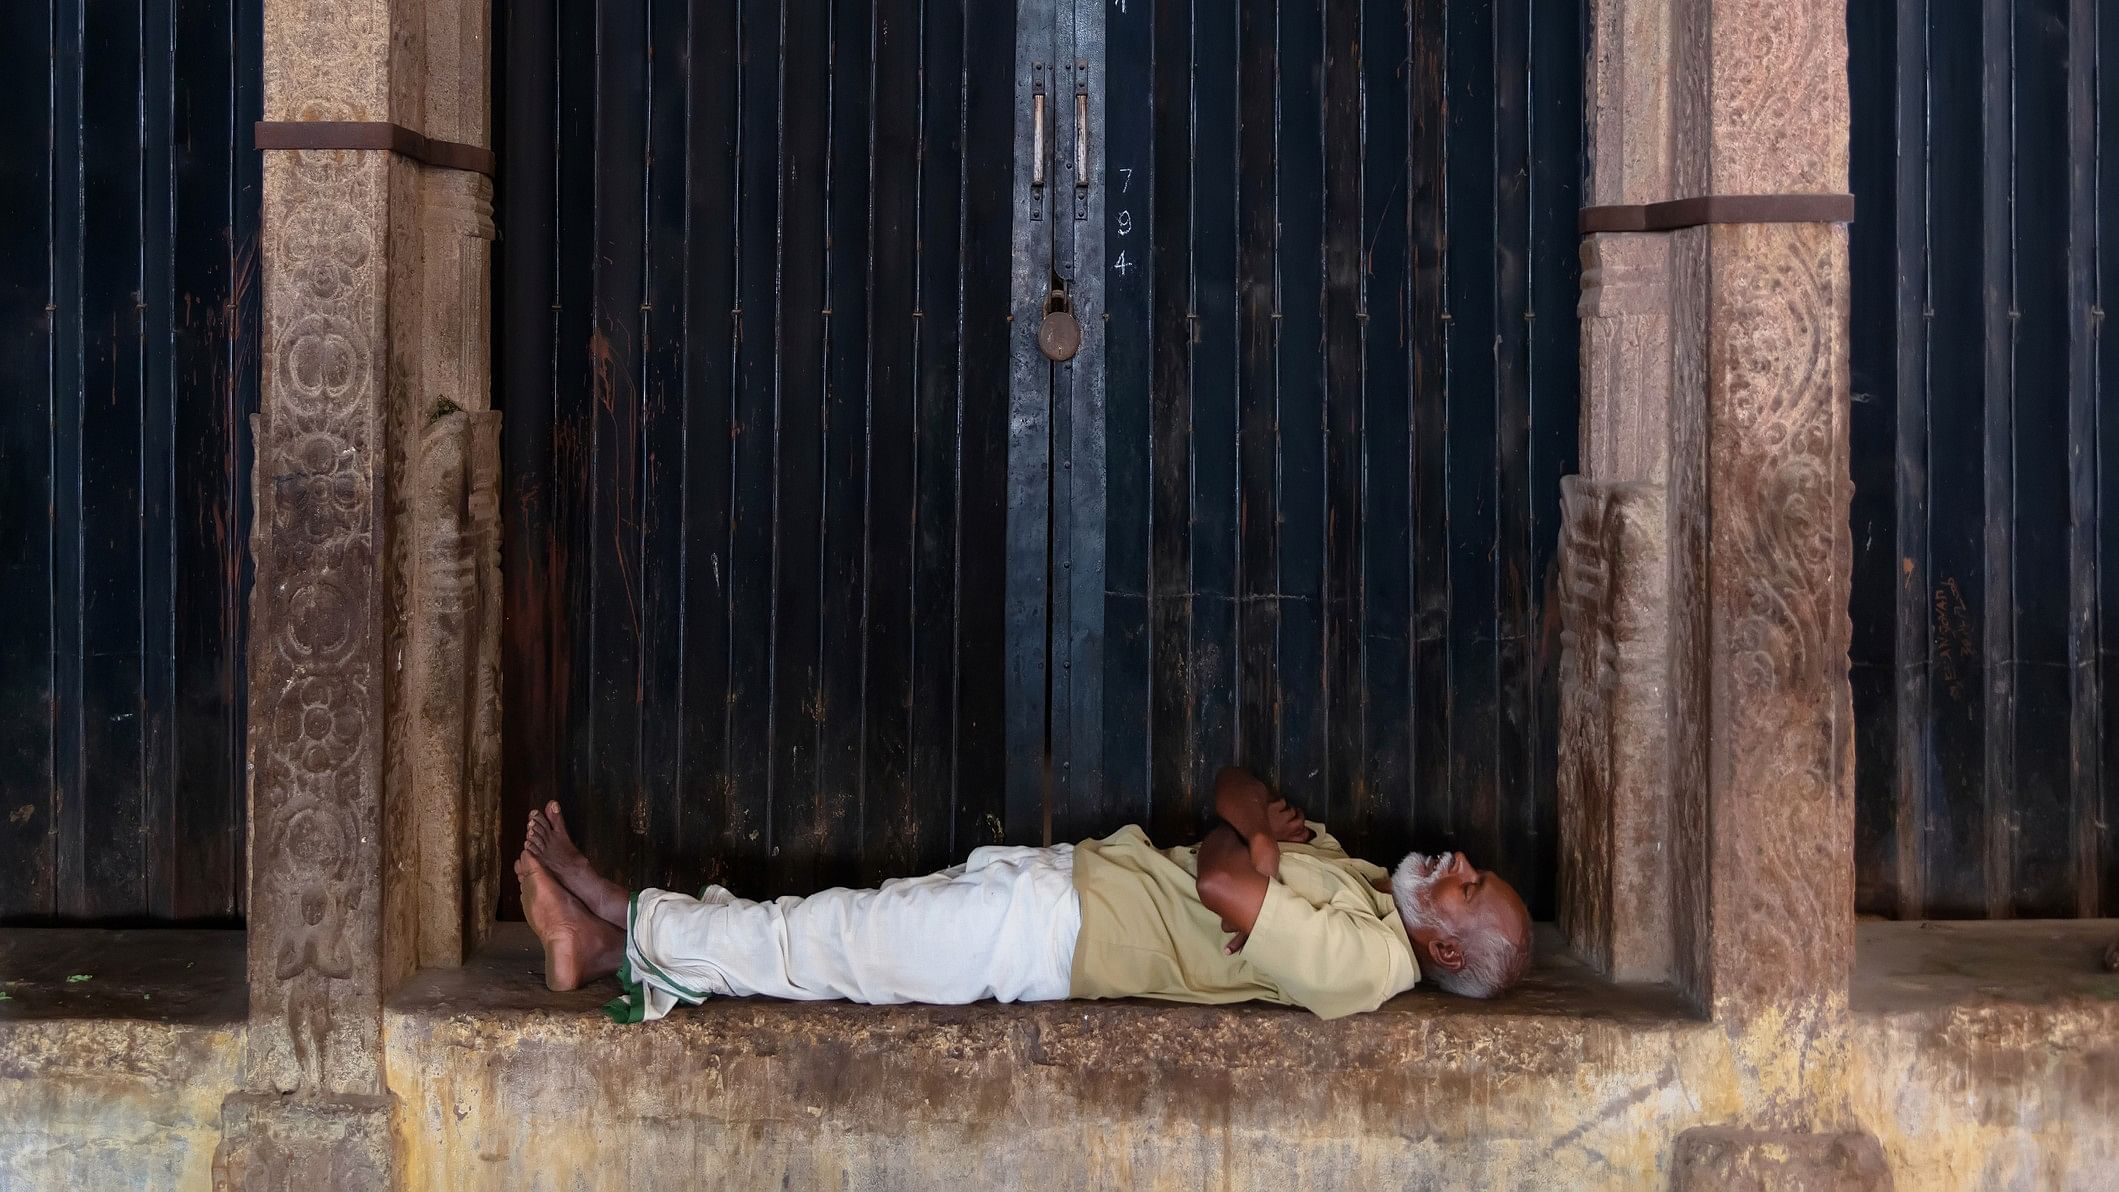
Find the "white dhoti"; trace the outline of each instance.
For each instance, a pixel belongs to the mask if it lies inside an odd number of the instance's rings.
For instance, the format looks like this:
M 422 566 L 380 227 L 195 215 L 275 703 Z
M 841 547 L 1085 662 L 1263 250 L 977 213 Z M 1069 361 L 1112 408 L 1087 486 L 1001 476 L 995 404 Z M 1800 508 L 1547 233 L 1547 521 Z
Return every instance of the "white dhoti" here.
M 963 865 L 922 877 L 894 879 L 873 890 L 830 889 L 806 898 L 787 896 L 766 904 L 739 898 L 713 885 L 696 898 L 651 888 L 634 895 L 629 908 L 625 965 L 618 974 L 628 993 L 609 1007 L 613 1016 L 627 1021 L 660 1019 L 677 1001 L 698 1002 L 711 995 L 884 1003 L 1060 1000 L 1068 997 L 1080 912 L 1072 875 L 1072 847 L 987 846 L 974 851 Z

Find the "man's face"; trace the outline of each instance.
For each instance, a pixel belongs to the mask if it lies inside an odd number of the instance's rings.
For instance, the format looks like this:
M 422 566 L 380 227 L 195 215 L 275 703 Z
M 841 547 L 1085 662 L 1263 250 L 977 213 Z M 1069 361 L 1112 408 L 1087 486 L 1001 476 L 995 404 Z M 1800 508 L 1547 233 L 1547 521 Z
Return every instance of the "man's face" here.
M 1529 948 L 1529 915 L 1515 889 L 1492 871 L 1474 869 L 1461 853 L 1430 855 L 1415 853 L 1404 858 L 1393 877 L 1393 894 L 1422 966 L 1454 972 L 1464 966 L 1463 941 L 1485 932 L 1497 933 L 1520 949 Z

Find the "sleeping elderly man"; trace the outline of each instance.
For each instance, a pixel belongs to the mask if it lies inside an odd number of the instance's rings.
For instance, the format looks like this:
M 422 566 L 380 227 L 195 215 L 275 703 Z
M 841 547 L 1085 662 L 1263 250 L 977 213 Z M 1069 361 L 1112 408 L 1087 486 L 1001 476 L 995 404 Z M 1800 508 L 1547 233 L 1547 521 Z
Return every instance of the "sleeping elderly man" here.
M 1349 856 L 1329 834 L 1250 775 L 1231 767 L 1216 776 L 1217 824 L 1197 846 L 1158 849 L 1136 825 L 1079 845 L 980 847 L 961 866 L 864 890 L 835 889 L 761 904 L 709 885 L 697 898 L 654 888 L 632 894 L 594 872 L 569 837 L 556 803 L 532 812 L 517 869 L 527 917 L 543 946 L 547 985 L 565 991 L 615 973 L 626 993 L 609 1007 L 615 1017 L 638 1022 L 714 995 L 950 1004 L 1133 996 L 1196 1003 L 1262 1001 L 1302 1006 L 1327 1019 L 1374 1009 L 1426 976 L 1446 992 L 1490 998 L 1518 980 L 1530 959 L 1529 920 L 1523 903 L 1507 882 L 1454 854 L 1409 854 L 1393 873 Z

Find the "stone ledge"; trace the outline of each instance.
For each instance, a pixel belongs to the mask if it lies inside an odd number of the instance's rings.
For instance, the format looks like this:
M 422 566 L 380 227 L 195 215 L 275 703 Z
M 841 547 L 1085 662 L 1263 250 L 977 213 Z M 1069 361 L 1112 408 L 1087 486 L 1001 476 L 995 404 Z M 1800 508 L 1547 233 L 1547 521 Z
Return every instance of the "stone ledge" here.
M 609 988 L 556 996 L 542 989 L 534 945 L 516 925 L 463 970 L 427 970 L 390 1001 L 384 1021 L 402 1187 L 537 1187 L 574 1172 L 582 1187 L 929 1186 L 969 1182 L 1034 1188 L 1215 1184 L 1293 1189 L 1357 1186 L 1668 1187 L 1681 1131 L 1743 1126 L 1757 1107 L 1746 1067 L 1753 1044 L 1785 1052 L 1786 1041 L 1744 1039 L 1697 1018 L 1667 989 L 1609 987 L 1551 949 L 1517 995 L 1487 1004 L 1416 991 L 1376 1013 L 1331 1023 L 1275 1007 L 1200 1008 L 1143 1003 L 876 1007 L 727 1000 L 680 1011 L 658 1025 L 617 1027 L 597 1011 Z M 1899 1187 L 2088 1186 L 2119 1165 L 2119 978 L 2098 970 L 2091 945 L 2119 923 L 1864 924 L 1837 1128 L 1875 1135 Z M 0 1094 L 0 1187 L 205 1187 L 243 1035 L 242 938 L 235 932 L 70 932 L 30 929 L 0 932 Z
M 202 1188 L 210 1186 L 212 1156 L 220 1135 L 220 1099 L 237 1084 L 246 1010 L 244 935 L 241 931 L 0 929 L 0 1039 L 0 1188 Z
M 2097 1017 L 2108 1015 L 2119 1028 L 2119 975 L 2101 969 L 2101 951 L 2119 939 L 2119 919 L 2059 920 L 1868 922 L 1857 927 L 1855 976 L 1850 993 L 1850 1006 L 1857 1014 L 1883 1017 L 2002 1009 Z
M 542 985 L 539 948 L 523 924 L 501 924 L 492 943 L 462 968 L 425 970 L 388 1002 L 386 1028 L 474 1034 L 498 1028 L 522 1038 L 556 1042 L 569 1038 L 684 1038 L 686 1046 L 733 1047 L 759 1054 L 802 1042 L 945 1048 L 961 1059 L 990 1051 L 1037 1065 L 1135 1069 L 1210 1062 L 1222 1067 L 1350 1070 L 1401 1064 L 1407 1055 L 1445 1050 L 1494 1062 L 1545 1067 L 1582 1063 L 1584 1041 L 1598 1032 L 1659 1033 L 1705 1029 L 1706 1025 L 1669 986 L 1612 985 L 1564 952 L 1550 926 L 1538 928 L 1539 961 L 1523 984 L 1504 998 L 1484 1003 L 1420 989 L 1395 999 L 1376 1012 L 1327 1023 L 1300 1009 L 1262 1005 L 1207 1007 L 1133 1000 L 945 1007 L 782 1002 L 764 999 L 712 999 L 698 1007 L 681 1007 L 659 1023 L 618 1028 L 599 1009 L 618 990 L 610 982 L 569 994 L 552 994 Z

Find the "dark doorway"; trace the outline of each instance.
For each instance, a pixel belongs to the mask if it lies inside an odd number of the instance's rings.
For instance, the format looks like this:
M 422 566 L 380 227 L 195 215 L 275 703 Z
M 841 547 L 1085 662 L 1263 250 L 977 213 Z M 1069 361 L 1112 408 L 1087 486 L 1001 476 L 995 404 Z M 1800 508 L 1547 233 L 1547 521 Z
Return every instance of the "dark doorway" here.
M 1213 769 L 1234 758 L 1268 776 L 1362 853 L 1389 858 L 1411 846 L 1463 848 L 1515 881 L 1537 914 L 1550 914 L 1555 852 L 1553 746 L 1557 637 L 1550 596 L 1560 476 L 1573 469 L 1577 431 L 1576 233 L 1581 161 L 1582 11 L 1573 3 L 1111 3 L 1058 5 L 1059 62 L 1103 52 L 1091 225 L 1072 245 L 1062 225 L 1053 256 L 1101 335 L 1055 377 L 1048 434 L 1052 465 L 1049 708 L 1012 710 L 1011 824 L 1029 817 L 1028 728 L 1049 720 L 1053 836 L 1069 840 L 1132 819 L 1175 839 L 1200 829 Z
M 257 408 L 259 163 L 249 138 L 262 98 L 261 0 L 16 0 L 0 7 L 0 429 L 0 923 L 224 923 L 239 918 L 244 903 L 246 646 L 251 476 L 247 419 Z
M 1377 857 L 1419 841 L 1474 851 L 1549 914 L 1554 835 L 1551 575 L 1560 477 L 1574 458 L 1582 21 L 1579 4 L 1408 3 L 874 0 L 818 6 L 535 0 L 505 15 L 499 372 L 508 456 L 507 823 L 549 796 L 568 806 L 592 856 L 628 881 L 792 892 L 943 865 L 982 842 L 1080 838 L 1136 819 L 1175 839 L 1201 826 L 1205 775 L 1232 758 L 1259 768 Z M 1060 365 L 1037 354 L 1034 326 L 1056 285 L 1085 328 L 1081 355 Z
M 908 1 L 830 5 L 540 2 L 513 4 L 506 15 L 497 360 L 508 470 L 505 823 L 547 797 L 561 800 L 591 856 L 633 883 L 727 882 L 749 893 L 799 891 L 937 866 L 1001 835 L 1001 683 L 1014 18 L 1004 4 Z

